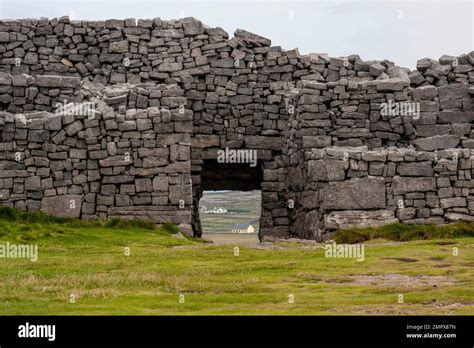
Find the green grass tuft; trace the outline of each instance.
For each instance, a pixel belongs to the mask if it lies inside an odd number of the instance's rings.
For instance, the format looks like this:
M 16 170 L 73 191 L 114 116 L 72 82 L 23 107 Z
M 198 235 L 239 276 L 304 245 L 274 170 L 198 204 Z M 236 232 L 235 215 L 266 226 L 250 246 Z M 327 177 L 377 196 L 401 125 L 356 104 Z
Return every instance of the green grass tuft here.
M 145 220 L 136 218 L 130 220 L 126 220 L 117 218 L 112 218 L 105 223 L 105 226 L 109 227 L 122 228 L 120 229 L 134 228 L 138 228 L 150 230 L 155 230 L 156 226 L 154 222 L 149 220 Z
M 160 229 L 165 232 L 172 234 L 175 234 L 179 232 L 179 227 L 172 223 L 164 223 L 161 227 Z
M 21 221 L 35 223 L 65 223 L 71 221 L 72 219 L 58 217 L 52 216 L 40 211 L 28 212 L 23 211 L 13 208 L 5 206 L 0 206 L 0 220 L 13 221 Z
M 127 231 L 136 233 L 148 231 L 155 231 L 164 236 L 170 234 L 163 230 L 158 231 L 156 224 L 150 220 L 137 219 L 137 218 L 131 220 L 115 218 L 108 220 L 83 220 L 75 218 L 64 218 L 52 216 L 40 211 L 28 212 L 5 206 L 0 206 L 0 236 L 18 241 L 30 241 L 40 239 L 46 237 L 58 237 L 62 235 L 66 235 L 70 236 L 81 230 L 96 230 L 98 236 L 100 230 L 121 231 Z M 174 231 L 179 231 L 178 227 L 174 226 Z
M 16 209 L 4 206 L 0 206 L 0 220 L 4 220 L 11 221 L 17 220 L 17 214 L 18 210 L 16 210 Z
M 338 243 L 359 243 L 374 239 L 383 239 L 397 241 L 427 240 L 434 239 L 469 237 L 474 237 L 474 222 L 457 222 L 444 225 L 434 225 L 430 224 L 424 225 L 416 225 L 397 223 L 387 225 L 378 227 L 355 228 L 339 230 L 335 233 L 334 240 Z

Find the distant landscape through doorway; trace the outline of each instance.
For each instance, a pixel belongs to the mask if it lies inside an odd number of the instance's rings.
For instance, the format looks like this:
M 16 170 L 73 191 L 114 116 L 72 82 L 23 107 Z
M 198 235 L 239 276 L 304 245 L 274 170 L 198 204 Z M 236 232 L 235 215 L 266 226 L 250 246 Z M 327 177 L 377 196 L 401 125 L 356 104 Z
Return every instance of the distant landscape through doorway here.
M 212 241 L 217 244 L 230 244 L 243 245 L 258 243 L 259 220 L 261 213 L 261 190 L 248 191 L 226 190 L 219 191 L 204 191 L 202 197 L 199 202 L 199 212 L 203 233 L 202 237 Z

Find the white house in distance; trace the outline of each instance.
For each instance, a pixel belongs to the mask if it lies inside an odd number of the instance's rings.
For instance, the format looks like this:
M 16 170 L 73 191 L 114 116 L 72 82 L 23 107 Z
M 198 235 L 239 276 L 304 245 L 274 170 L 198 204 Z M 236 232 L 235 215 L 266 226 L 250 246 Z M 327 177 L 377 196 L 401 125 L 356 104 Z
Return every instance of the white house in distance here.
M 207 214 L 227 214 L 228 212 L 229 211 L 225 208 L 220 208 L 222 207 L 217 208 L 215 207 L 210 210 L 207 210 L 205 206 L 203 206 L 204 208 L 204 213 Z
M 232 229 L 232 233 L 255 233 L 255 230 L 253 226 L 252 225 L 248 223 L 243 223 L 245 224 L 235 224 Z

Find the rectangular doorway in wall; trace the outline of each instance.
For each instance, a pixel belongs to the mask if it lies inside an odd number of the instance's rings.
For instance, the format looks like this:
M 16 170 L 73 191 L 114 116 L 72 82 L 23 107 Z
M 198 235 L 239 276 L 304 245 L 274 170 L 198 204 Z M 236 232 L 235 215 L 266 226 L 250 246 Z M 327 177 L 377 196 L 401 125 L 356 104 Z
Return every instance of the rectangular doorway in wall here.
M 199 212 L 204 239 L 210 240 L 217 245 L 224 244 L 229 244 L 245 246 L 251 246 L 258 245 L 259 220 L 261 213 L 261 190 L 246 191 L 226 190 L 220 190 L 218 191 L 204 191 L 199 203 Z

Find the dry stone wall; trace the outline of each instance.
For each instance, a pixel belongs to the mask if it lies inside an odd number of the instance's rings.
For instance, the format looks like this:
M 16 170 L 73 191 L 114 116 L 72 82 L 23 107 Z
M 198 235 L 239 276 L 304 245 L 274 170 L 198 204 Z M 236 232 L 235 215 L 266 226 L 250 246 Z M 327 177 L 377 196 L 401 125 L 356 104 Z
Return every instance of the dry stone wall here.
M 126 86 L 116 86 L 102 90 L 103 96 L 97 90 L 94 96 L 79 96 L 84 103 L 66 103 L 62 109 L 53 113 L 46 111 L 13 114 L 4 112 L 0 116 L 1 137 L 0 198 L 1 202 L 20 209 L 41 210 L 59 216 L 87 218 L 138 217 L 152 219 L 158 223 L 171 222 L 179 224 L 185 229 L 190 230 L 192 195 L 190 151 L 190 135 L 192 131 L 192 111 L 181 109 L 183 91 L 176 86 L 164 85 L 146 86 L 149 94 L 142 102 L 138 102 L 140 94 L 136 87 Z M 87 106 L 85 110 L 93 113 L 83 113 L 78 106 Z M 144 108 L 136 109 L 137 104 L 141 104 Z M 38 85 L 38 81 L 33 81 L 32 85 Z M 120 100 L 115 96 L 119 91 Z M 152 103 L 157 106 L 146 107 Z
M 332 230 L 354 226 L 375 225 L 401 221 L 408 223 L 441 223 L 458 220 L 473 220 L 474 181 L 472 177 L 472 144 L 474 115 L 472 88 L 469 84 L 455 83 L 437 87 L 429 85 L 415 88 L 399 85 L 397 81 L 372 81 L 357 83 L 342 80 L 334 83 L 303 82 L 296 111 L 289 121 L 289 137 L 286 152 L 289 158 L 288 175 L 288 199 L 298 203 L 290 212 L 292 234 L 322 240 L 328 238 Z M 389 105 L 391 112 L 384 112 Z
M 71 21 L 64 17 L 57 19 L 0 20 L 0 179 L 0 203 L 30 210 L 41 209 L 57 214 L 94 218 L 137 216 L 178 223 L 199 237 L 201 233 L 198 208 L 199 199 L 212 179 L 219 182 L 211 187 L 253 189 L 258 186 L 262 192 L 261 239 L 294 236 L 324 239 L 332 229 L 353 224 L 385 223 L 396 220 L 419 223 L 447 221 L 470 216 L 470 153 L 474 145 L 473 116 L 474 52 L 457 57 L 443 56 L 437 61 L 427 58 L 419 60 L 415 71 L 399 67 L 389 61 L 364 61 L 357 55 L 336 58 L 321 54 L 300 55 L 298 51 L 274 47 L 267 38 L 239 29 L 232 38 L 221 28 L 209 28 L 194 18 L 166 21 L 160 19 L 142 20 Z M 225 149 L 257 151 L 258 165 L 255 171 L 216 162 L 219 150 Z M 371 198 L 369 204 L 354 205 L 343 198 L 354 192 Z M 417 179 L 404 184 L 418 189 L 413 191 L 397 192 L 398 178 Z M 75 208 L 67 212 L 61 210 L 71 199 Z M 451 156 L 457 156 L 456 169 L 451 161 L 443 167 Z M 424 180 L 436 183 L 425 191 Z M 454 205 L 441 200 L 454 199 Z M 84 109 L 94 111 L 92 118 Z
M 440 224 L 450 221 L 462 220 L 473 221 L 474 195 L 472 175 L 473 151 L 469 149 L 454 149 L 431 152 L 392 148 L 374 151 L 369 150 L 365 147 L 328 147 L 323 149 L 313 149 L 305 154 L 305 162 L 302 170 L 306 180 L 300 191 L 292 191 L 290 197 L 300 203 L 291 214 L 293 233 L 305 238 L 324 240 L 330 236 L 330 232 L 340 228 L 359 226 L 380 225 L 398 221 L 420 224 L 429 223 Z

